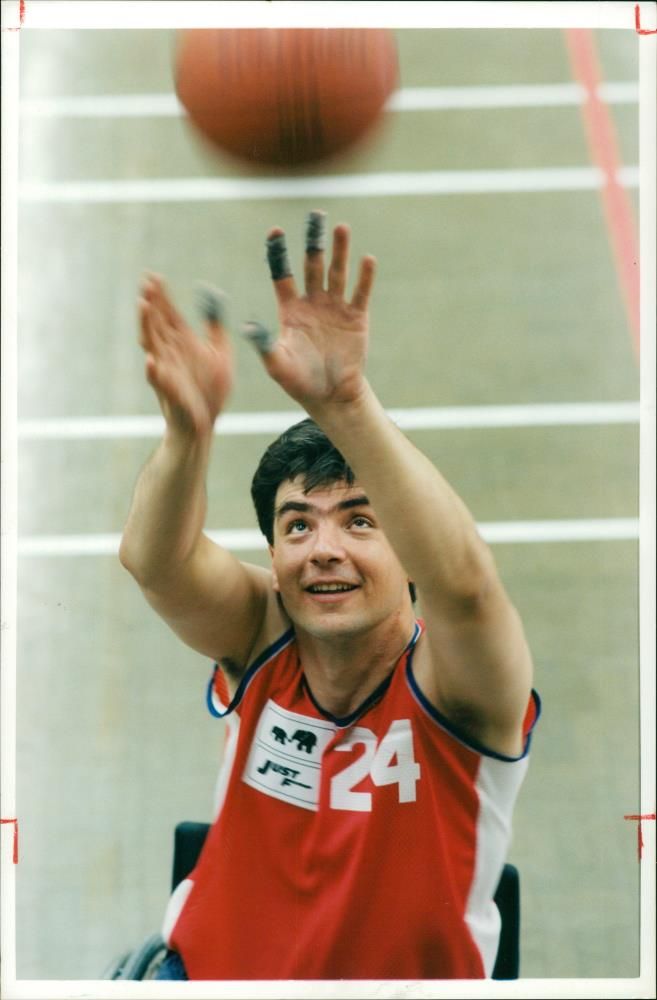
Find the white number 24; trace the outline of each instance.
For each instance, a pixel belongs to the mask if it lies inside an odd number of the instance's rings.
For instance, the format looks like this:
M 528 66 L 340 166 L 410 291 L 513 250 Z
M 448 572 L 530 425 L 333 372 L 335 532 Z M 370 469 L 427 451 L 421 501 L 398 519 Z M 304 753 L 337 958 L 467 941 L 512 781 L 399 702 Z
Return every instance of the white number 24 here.
M 330 803 L 332 808 L 337 809 L 368 812 L 372 810 L 372 793 L 364 791 L 352 791 L 368 774 L 376 786 L 398 784 L 399 803 L 416 801 L 416 783 L 420 776 L 420 765 L 414 760 L 412 731 L 409 719 L 394 720 L 378 746 L 375 734 L 366 727 L 354 727 L 343 742 L 336 745 L 335 749 L 339 751 L 350 751 L 357 745 L 363 745 L 363 751 L 358 758 L 333 777 L 331 784 Z

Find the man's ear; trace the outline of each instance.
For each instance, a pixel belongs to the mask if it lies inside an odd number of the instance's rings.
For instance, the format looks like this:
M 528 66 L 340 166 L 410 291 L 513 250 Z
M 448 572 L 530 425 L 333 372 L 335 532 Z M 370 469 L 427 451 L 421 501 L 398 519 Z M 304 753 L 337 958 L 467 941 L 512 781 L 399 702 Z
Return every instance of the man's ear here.
M 272 565 L 271 564 L 272 582 L 273 588 L 275 592 L 279 593 L 280 591 L 277 575 L 276 571 L 274 567 L 274 548 L 272 545 L 268 545 L 268 548 Z

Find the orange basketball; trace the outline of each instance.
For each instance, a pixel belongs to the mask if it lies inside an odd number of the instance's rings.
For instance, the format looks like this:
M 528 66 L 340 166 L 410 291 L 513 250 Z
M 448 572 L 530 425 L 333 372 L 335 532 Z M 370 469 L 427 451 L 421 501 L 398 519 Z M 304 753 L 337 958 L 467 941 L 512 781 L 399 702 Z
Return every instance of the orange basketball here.
M 386 29 L 321 28 L 317 29 L 251 29 L 197 29 L 178 32 L 174 72 L 177 95 L 195 128 L 222 151 L 252 163 L 294 167 L 324 160 L 348 149 L 370 132 L 383 116 L 384 106 L 398 83 L 397 49 L 393 32 Z

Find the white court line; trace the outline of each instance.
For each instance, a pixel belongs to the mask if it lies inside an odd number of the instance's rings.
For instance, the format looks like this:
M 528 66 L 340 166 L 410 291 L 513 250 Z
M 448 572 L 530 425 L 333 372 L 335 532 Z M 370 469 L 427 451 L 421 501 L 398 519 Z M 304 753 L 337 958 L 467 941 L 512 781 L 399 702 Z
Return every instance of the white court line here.
M 640 422 L 640 403 L 631 402 L 607 402 L 413 408 L 388 409 L 388 415 L 402 430 L 486 428 L 627 424 Z M 48 418 L 19 421 L 18 438 L 26 440 L 56 440 L 150 438 L 162 436 L 164 421 L 161 416 L 119 416 L 115 417 Z M 227 413 L 218 418 L 215 433 L 226 435 L 279 434 L 306 415 L 300 411 L 268 411 Z
M 373 197 L 598 190 L 606 183 L 602 171 L 595 167 L 555 168 L 365 173 L 361 174 L 263 178 L 157 178 L 133 180 L 111 180 L 60 182 L 25 182 L 19 185 L 19 197 L 25 203 L 146 203 L 285 199 L 353 197 Z M 618 172 L 619 182 L 628 187 L 639 187 L 639 170 L 638 166 L 624 166 Z
M 579 106 L 587 96 L 584 88 L 575 82 L 566 84 L 451 87 L 437 87 L 403 88 L 393 94 L 387 106 L 392 111 L 445 110 L 459 109 Z M 637 82 L 611 81 L 601 84 L 597 91 L 598 96 L 608 104 L 639 103 L 639 87 Z
M 543 543 L 634 540 L 639 539 L 639 518 L 614 518 L 610 519 L 487 522 L 478 525 L 482 537 L 491 544 L 514 543 Z M 60 535 L 37 535 L 18 537 L 18 556 L 45 557 L 55 556 L 64 557 L 114 555 L 118 554 L 121 534 Z M 266 540 L 258 530 L 245 529 L 241 530 L 207 531 L 209 537 L 226 549 L 243 552 L 264 550 L 267 546 Z
M 585 88 L 576 83 L 529 85 L 401 88 L 393 94 L 387 104 L 387 110 L 398 112 L 406 111 L 530 107 L 580 106 L 586 96 Z M 20 114 L 27 117 L 110 118 L 153 117 L 181 117 L 185 112 L 175 93 L 137 93 L 121 95 L 85 95 L 42 98 L 26 98 L 20 101 Z M 598 96 L 608 104 L 639 103 L 639 88 L 636 82 L 604 82 L 597 90 Z

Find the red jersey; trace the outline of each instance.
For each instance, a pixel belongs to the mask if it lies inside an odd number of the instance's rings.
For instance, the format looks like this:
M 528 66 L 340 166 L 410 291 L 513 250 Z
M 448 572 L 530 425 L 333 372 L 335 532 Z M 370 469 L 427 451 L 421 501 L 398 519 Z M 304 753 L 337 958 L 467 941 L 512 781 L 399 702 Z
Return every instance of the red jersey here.
M 498 946 L 500 919 L 493 898 L 509 845 L 513 804 L 526 770 L 531 731 L 541 706 L 533 691 L 526 719 L 524 752 L 519 758 L 504 757 L 466 739 L 428 702 L 416 684 L 412 666 L 413 650 L 423 628 L 418 622 L 412 639 L 390 675 L 348 718 L 335 718 L 317 705 L 301 671 L 293 630 L 286 633 L 249 668 L 230 704 L 222 671 L 216 668 L 207 696 L 211 712 L 227 720 L 228 732 L 218 790 L 217 814 L 195 870 L 172 894 L 164 929 L 165 941 L 181 954 L 190 979 L 404 979 L 480 978 L 491 975 Z

